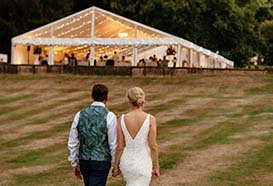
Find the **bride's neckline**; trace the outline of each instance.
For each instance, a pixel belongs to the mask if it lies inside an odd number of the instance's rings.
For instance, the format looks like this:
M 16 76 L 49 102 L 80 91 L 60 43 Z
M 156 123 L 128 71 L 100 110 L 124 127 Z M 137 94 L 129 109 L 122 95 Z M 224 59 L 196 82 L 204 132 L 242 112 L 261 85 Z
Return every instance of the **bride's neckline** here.
M 133 138 L 129 131 L 125 122 L 124 118 L 124 114 L 123 113 L 122 118 L 123 122 L 126 130 L 128 134 L 132 141 L 133 140 L 134 141 L 142 129 L 145 123 L 148 118 L 149 114 L 147 114 L 143 122 L 142 123 L 141 127 L 139 129 L 134 137 Z

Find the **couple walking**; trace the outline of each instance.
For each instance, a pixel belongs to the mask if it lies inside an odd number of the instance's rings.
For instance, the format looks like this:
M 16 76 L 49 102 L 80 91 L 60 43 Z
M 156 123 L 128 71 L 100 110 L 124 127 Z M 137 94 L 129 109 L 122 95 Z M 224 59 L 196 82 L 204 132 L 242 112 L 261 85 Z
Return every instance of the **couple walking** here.
M 156 178 L 160 175 L 159 171 L 158 154 L 156 139 L 156 121 L 154 117 L 142 110 L 145 100 L 145 94 L 141 88 L 137 87 L 132 88 L 127 91 L 127 96 L 130 107 L 132 108 L 130 112 L 121 115 L 118 122 L 114 113 L 109 111 L 105 106 L 108 99 L 108 88 L 102 84 L 96 84 L 92 89 L 92 93 L 93 103 L 89 106 L 76 114 L 70 130 L 68 145 L 70 152 L 68 159 L 74 169 L 75 176 L 79 179 L 83 178 L 85 186 L 105 186 L 108 174 L 111 167 L 111 160 L 114 160 L 114 167 L 112 171 L 112 176 L 117 176 L 122 174 L 126 182 L 126 186 L 149 186 L 152 177 Z

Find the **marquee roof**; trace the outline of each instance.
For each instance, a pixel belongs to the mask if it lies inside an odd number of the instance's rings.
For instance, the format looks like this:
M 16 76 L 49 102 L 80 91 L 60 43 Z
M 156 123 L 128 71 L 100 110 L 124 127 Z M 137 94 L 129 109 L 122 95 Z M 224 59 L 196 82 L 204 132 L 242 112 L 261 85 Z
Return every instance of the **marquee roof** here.
M 213 57 L 214 53 L 195 44 L 189 41 L 137 22 L 118 15 L 96 7 L 91 7 L 89 8 L 56 21 L 31 31 L 15 37 L 12 40 L 12 44 L 31 45 L 56 46 L 72 46 L 70 47 L 89 46 L 134 46 L 141 47 L 164 45 L 181 45 L 187 48 L 191 48 L 198 52 L 202 52 L 202 53 Z M 219 57 L 223 56 L 218 55 Z

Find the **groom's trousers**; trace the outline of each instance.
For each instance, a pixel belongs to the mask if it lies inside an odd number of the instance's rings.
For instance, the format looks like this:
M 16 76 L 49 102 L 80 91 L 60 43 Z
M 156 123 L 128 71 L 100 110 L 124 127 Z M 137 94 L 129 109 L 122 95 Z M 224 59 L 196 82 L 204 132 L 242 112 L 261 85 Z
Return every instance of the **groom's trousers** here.
M 109 161 L 103 161 L 85 160 L 81 160 L 79 161 L 81 173 L 83 177 L 85 186 L 105 186 L 106 184 L 108 174 L 111 167 L 111 162 Z

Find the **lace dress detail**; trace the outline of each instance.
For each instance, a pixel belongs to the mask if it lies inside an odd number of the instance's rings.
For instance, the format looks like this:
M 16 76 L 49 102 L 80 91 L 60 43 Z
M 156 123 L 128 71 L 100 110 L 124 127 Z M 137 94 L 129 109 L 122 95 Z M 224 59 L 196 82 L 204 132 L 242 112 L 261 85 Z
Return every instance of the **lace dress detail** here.
M 149 186 L 151 181 L 152 171 L 152 161 L 150 149 L 148 143 L 148 135 L 150 127 L 150 115 L 148 114 L 144 121 L 144 122 L 133 140 L 127 129 L 124 120 L 124 115 L 121 116 L 121 123 L 122 131 L 124 135 L 125 139 L 125 147 L 122 155 L 120 161 L 120 169 L 126 182 L 126 186 Z

